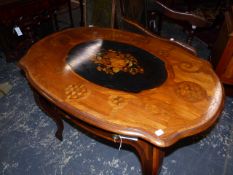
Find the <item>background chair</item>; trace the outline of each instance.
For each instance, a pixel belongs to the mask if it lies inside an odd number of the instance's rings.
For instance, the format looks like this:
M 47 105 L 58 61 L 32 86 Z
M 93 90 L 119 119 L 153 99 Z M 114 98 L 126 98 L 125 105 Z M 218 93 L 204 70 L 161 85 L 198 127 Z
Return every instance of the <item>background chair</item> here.
M 136 0 L 132 1 L 128 0 L 97 0 L 93 1 L 89 0 L 84 1 L 85 6 L 83 12 L 84 10 L 84 20 L 85 26 L 91 26 L 106 27 L 117 28 L 151 36 L 151 37 L 160 38 L 162 37 L 156 34 L 158 33 L 153 33 L 153 28 L 149 28 L 151 27 L 148 22 L 148 17 L 147 8 L 148 4 L 147 0 Z M 192 26 L 192 31 L 195 29 L 195 26 L 202 26 L 206 25 L 206 21 L 202 18 L 191 14 L 181 13 L 175 12 L 169 9 L 165 6 L 159 2 L 155 1 L 158 5 L 159 13 L 161 14 L 165 14 L 170 17 L 178 21 L 185 22 Z M 194 48 L 186 43 L 181 42 L 175 40 L 175 35 L 174 38 L 162 38 L 165 40 L 181 47 L 194 54 L 197 54 Z M 191 39 L 187 40 L 190 44 L 193 32 L 190 31 Z
M 152 32 L 154 30 L 150 30 L 149 25 L 149 23 L 147 23 L 147 11 L 146 9 L 147 5 L 147 1 L 141 0 L 136 0 L 139 5 L 134 7 L 135 8 L 128 8 L 131 6 L 128 6 L 129 1 L 127 0 L 120 0 L 119 2 L 120 10 L 118 10 L 118 13 L 120 17 L 120 22 L 118 23 L 118 27 L 121 29 L 131 31 L 142 34 L 148 35 L 155 38 L 159 38 L 167 41 L 184 48 L 185 49 L 193 54 L 197 54 L 196 50 L 191 46 L 185 43 L 178 41 L 177 41 L 173 38 L 163 38 L 160 36 Z M 180 20 L 184 18 L 182 14 L 176 18 L 178 19 L 176 20 Z M 141 14 L 141 17 L 139 16 L 134 17 L 132 14 Z M 144 19 L 144 22 L 141 22 L 141 19 Z M 139 11 L 138 13 L 136 12 Z
M 206 19 L 200 16 L 193 14 L 189 12 L 184 12 L 176 11 L 170 8 L 163 3 L 159 1 L 155 0 L 154 3 L 155 9 L 150 10 L 148 13 L 148 26 L 151 31 L 159 35 L 161 35 L 162 25 L 162 23 L 166 20 L 172 21 L 173 23 L 178 24 L 184 27 L 184 28 L 187 32 L 187 36 L 186 43 L 190 45 L 191 45 L 192 41 L 193 38 L 195 33 L 198 28 L 206 28 L 211 25 L 210 24 Z
M 211 50 L 215 42 L 219 33 L 224 20 L 224 13 L 229 10 L 233 1 L 227 0 L 215 0 L 211 1 L 193 0 L 146 0 L 149 2 L 148 9 L 148 18 L 149 22 L 148 23 L 151 30 L 155 33 L 159 35 L 161 34 L 163 23 L 167 21 L 176 23 L 182 26 L 188 35 L 186 42 L 189 44 L 192 44 L 192 40 L 194 36 L 195 36 L 205 42 Z M 183 19 L 177 19 L 181 15 Z

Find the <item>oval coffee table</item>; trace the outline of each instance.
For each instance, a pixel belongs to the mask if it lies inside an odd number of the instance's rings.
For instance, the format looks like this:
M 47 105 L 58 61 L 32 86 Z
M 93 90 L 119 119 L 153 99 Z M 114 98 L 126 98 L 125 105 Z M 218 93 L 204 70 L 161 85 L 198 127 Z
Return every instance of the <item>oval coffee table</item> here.
M 146 175 L 158 173 L 164 153 L 163 148 L 170 146 L 182 138 L 202 132 L 215 123 L 223 107 L 223 88 L 218 78 L 207 61 L 202 60 L 167 41 L 113 29 L 95 28 L 79 28 L 62 31 L 51 35 L 34 44 L 28 52 L 21 60 L 19 64 L 26 74 L 28 80 L 34 92 L 38 105 L 43 109 L 53 118 L 57 125 L 56 137 L 62 140 L 63 118 L 67 119 L 86 131 L 95 136 L 120 144 L 127 144 L 133 147 L 137 152 L 141 161 L 143 173 Z

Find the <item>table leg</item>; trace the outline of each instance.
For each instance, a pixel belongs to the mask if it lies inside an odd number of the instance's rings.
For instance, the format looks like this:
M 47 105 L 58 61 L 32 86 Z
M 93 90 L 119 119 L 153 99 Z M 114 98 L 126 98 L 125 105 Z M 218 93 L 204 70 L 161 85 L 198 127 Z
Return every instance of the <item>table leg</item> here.
M 148 149 L 143 152 L 145 153 L 140 156 L 142 165 L 143 173 L 146 175 L 155 175 L 159 174 L 159 173 L 161 166 L 164 155 L 164 152 L 159 149 L 159 148 L 152 146 L 151 145 Z M 143 155 L 145 154 L 149 155 L 147 156 Z
M 55 134 L 56 138 L 60 140 L 61 142 L 63 139 L 63 134 L 64 126 L 62 118 L 63 117 L 63 113 L 61 113 L 59 109 L 55 106 L 48 102 L 44 97 L 40 95 L 36 92 L 34 90 L 34 94 L 35 100 L 38 105 L 42 110 L 48 114 L 48 116 L 52 118 L 56 124 L 57 126 L 57 130 Z
M 64 127 L 62 118 L 64 117 L 85 131 L 93 136 L 98 136 L 99 138 L 108 140 L 115 143 L 119 143 L 120 145 L 125 144 L 130 146 L 135 149 L 138 155 L 141 162 L 142 167 L 142 171 L 144 175 L 158 175 L 162 162 L 164 154 L 164 152 L 162 149 L 155 146 L 148 142 L 138 138 L 133 138 L 125 136 L 118 135 L 101 129 L 86 123 L 65 113 L 42 96 L 36 92 L 34 90 L 34 93 L 35 99 L 37 103 L 42 109 L 44 111 L 55 121 L 57 126 L 57 130 L 55 136 L 60 140 L 62 140 L 62 135 Z
M 131 141 L 126 144 L 128 144 L 132 146 L 136 151 L 140 159 L 142 167 L 142 171 L 144 175 L 158 175 L 159 173 L 162 162 L 164 155 L 164 151 L 161 149 L 147 142 L 142 140 L 137 140 L 139 141 Z

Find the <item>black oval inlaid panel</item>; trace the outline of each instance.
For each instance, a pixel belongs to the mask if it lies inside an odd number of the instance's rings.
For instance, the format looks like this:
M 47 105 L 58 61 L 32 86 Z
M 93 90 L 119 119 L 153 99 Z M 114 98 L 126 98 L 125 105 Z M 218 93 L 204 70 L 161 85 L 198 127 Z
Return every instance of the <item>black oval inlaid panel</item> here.
M 97 84 L 108 88 L 130 92 L 139 92 L 143 90 L 150 89 L 161 85 L 167 78 L 167 74 L 164 62 L 158 58 L 151 54 L 139 48 L 126 44 L 118 42 L 111 41 L 98 39 L 98 40 L 91 41 L 80 44 L 71 49 L 68 55 L 67 63 L 77 74 L 90 81 Z

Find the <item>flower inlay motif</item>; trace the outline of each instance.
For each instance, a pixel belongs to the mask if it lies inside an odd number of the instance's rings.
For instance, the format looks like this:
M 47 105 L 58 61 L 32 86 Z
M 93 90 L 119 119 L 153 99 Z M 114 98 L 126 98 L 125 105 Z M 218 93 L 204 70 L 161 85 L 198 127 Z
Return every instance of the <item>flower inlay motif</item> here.
M 108 50 L 102 49 L 101 51 L 97 53 L 93 59 L 91 60 L 98 65 L 97 68 L 98 71 L 102 71 L 108 74 L 112 75 L 121 71 L 124 72 L 128 73 L 132 75 L 141 74 L 144 72 L 143 68 L 139 65 L 137 60 L 132 54 L 128 53 L 124 53 L 120 51 L 117 51 L 109 49 Z
M 112 107 L 112 112 L 117 112 L 117 110 L 124 108 L 127 103 L 127 101 L 124 97 L 116 95 L 111 95 L 109 98 L 109 103 L 113 108 Z

